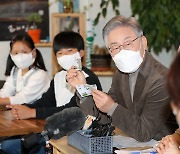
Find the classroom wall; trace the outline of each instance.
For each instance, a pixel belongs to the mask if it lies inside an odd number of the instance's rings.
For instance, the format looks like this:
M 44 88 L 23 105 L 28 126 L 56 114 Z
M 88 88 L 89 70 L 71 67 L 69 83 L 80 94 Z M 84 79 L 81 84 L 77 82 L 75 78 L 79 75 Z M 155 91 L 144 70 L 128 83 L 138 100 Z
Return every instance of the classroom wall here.
M 9 52 L 9 41 L 0 41 L 0 68 L 1 66 L 0 73 L 0 80 L 6 79 L 5 78 L 4 73 L 6 64 L 6 60 Z M 104 46 L 104 43 L 102 39 L 102 29 L 103 27 L 109 19 L 111 19 L 115 14 L 111 11 L 111 7 L 108 8 L 108 13 L 106 19 L 105 19 L 101 17 L 98 24 L 95 29 L 96 36 L 94 42 L 94 44 L 98 44 L 100 46 Z M 95 19 L 97 12 L 99 9 L 100 0 L 80 0 L 80 9 L 82 13 L 84 10 L 84 6 L 86 6 L 91 3 L 93 4 L 93 7 L 90 7 L 88 10 L 87 16 L 92 19 Z M 153 53 L 152 53 L 154 57 L 167 67 L 169 67 L 175 55 L 175 51 L 170 51 L 168 54 L 167 52 L 163 50 L 158 56 Z M 51 79 L 51 67 L 52 69 L 51 61 L 48 59 L 51 59 L 51 49 L 49 46 L 48 48 L 42 47 L 40 48 L 39 46 L 39 48 L 42 53 L 43 57 L 45 61 L 46 66 L 48 70 L 48 73 Z M 120 0 L 120 11 L 121 15 L 123 15 L 127 17 L 131 15 L 130 0 Z M 110 87 L 112 79 L 113 78 L 108 76 L 102 77 L 103 76 L 99 77 L 104 91 L 107 92 Z M 54 3 L 50 6 L 49 10 L 50 14 L 54 12 L 58 12 L 58 7 L 57 3 Z M 56 0 L 49 0 L 50 2 L 54 2 Z M 51 18 L 50 21 L 51 23 Z

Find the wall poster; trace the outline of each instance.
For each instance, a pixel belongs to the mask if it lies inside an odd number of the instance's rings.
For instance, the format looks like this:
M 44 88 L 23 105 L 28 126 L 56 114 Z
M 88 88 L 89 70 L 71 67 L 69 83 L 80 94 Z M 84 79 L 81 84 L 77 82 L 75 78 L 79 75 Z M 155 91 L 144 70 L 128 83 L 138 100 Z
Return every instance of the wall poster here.
M 27 31 L 28 24 L 29 24 L 26 20 L 27 17 L 30 13 L 35 12 L 36 12 L 42 15 L 43 21 L 43 22 L 38 24 L 37 27 L 41 29 L 42 29 L 41 38 L 42 39 L 44 40 L 45 39 L 49 36 L 49 11 L 48 0 L 0 0 L 0 41 L 4 41 L 11 40 L 12 37 L 17 34 L 20 33 Z

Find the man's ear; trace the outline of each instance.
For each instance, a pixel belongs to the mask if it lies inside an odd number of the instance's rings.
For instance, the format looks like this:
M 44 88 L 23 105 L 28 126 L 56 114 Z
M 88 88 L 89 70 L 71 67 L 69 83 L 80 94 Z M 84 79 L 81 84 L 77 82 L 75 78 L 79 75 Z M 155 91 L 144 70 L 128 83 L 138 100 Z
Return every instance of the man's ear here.
M 147 48 L 147 38 L 144 36 L 142 36 L 142 41 L 143 49 L 146 50 L 147 50 L 148 46 Z
M 79 54 L 80 52 L 80 57 L 82 58 L 84 56 L 85 52 L 84 50 L 80 50 Z

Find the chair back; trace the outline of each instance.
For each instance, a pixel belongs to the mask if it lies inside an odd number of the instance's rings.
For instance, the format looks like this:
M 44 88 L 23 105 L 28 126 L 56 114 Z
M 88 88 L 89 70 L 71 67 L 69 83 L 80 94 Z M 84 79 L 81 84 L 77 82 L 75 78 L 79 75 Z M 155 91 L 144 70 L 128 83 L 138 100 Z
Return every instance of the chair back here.
M 4 80 L 0 80 L 0 90 L 2 88 L 5 82 Z

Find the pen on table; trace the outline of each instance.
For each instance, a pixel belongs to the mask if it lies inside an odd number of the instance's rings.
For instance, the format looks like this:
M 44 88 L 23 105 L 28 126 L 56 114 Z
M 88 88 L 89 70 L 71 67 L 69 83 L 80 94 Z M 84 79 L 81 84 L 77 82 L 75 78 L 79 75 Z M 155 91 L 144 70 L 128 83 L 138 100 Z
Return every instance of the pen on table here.
M 131 152 L 131 154 L 157 154 L 157 152 L 141 152 L 137 151 L 139 152 Z

